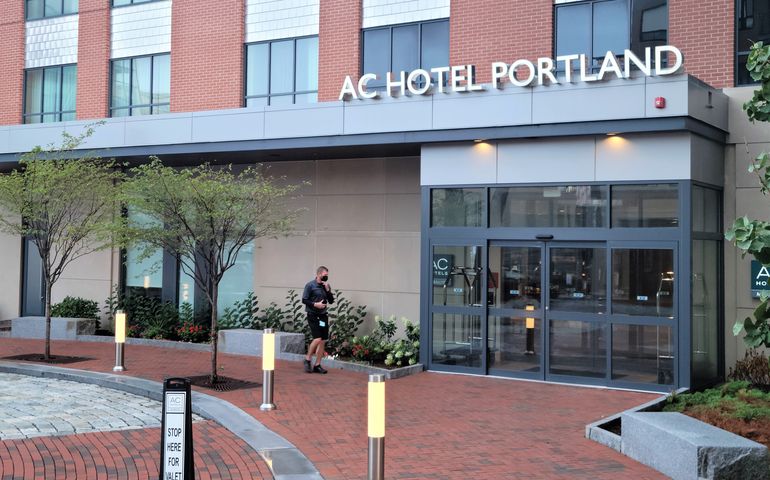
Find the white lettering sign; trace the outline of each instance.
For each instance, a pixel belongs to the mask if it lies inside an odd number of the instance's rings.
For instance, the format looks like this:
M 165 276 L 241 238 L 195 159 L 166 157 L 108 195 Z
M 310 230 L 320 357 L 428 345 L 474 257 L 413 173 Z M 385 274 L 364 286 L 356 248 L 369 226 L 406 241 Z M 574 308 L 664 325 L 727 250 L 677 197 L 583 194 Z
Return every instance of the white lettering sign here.
M 644 76 L 661 76 L 674 74 L 680 70 L 683 64 L 683 55 L 677 47 L 666 45 L 645 48 L 643 59 L 630 50 L 625 50 L 621 60 L 612 52 L 607 52 L 601 61 L 598 73 L 591 73 L 590 59 L 581 54 L 559 56 L 554 59 L 542 57 L 535 62 L 525 59 L 519 59 L 510 64 L 503 62 L 492 62 L 491 67 L 491 83 L 493 88 L 502 89 L 506 81 L 517 87 L 552 84 L 601 81 L 612 78 L 625 79 L 630 78 L 633 70 L 637 69 Z M 345 78 L 338 100 L 380 98 L 381 92 L 367 89 L 367 85 L 371 80 L 384 80 L 386 87 L 383 95 L 394 97 L 406 95 L 426 95 L 434 92 L 443 93 L 475 92 L 484 90 L 484 86 L 477 83 L 476 67 L 472 64 L 415 70 L 410 72 L 388 72 L 383 79 L 372 73 L 366 73 L 356 82 L 349 75 Z M 664 66 L 664 59 L 674 57 L 669 66 Z M 556 76 L 558 71 L 563 77 Z
M 181 480 L 184 478 L 185 460 L 185 423 L 186 393 L 180 392 L 167 392 L 165 398 L 165 423 L 163 456 L 164 472 L 164 480 Z

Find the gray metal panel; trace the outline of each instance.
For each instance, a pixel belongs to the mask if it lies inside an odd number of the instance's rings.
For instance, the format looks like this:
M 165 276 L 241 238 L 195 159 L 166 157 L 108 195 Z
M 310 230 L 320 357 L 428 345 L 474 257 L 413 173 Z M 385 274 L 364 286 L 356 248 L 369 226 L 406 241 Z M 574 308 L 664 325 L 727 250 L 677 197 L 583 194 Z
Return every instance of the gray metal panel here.
M 539 140 L 529 140 L 498 143 L 498 183 L 570 182 L 595 181 L 595 161 L 596 147 L 594 137 L 572 137 L 574 138 Z
M 265 115 L 263 109 L 249 109 L 203 112 L 194 113 L 192 119 L 192 142 L 215 142 L 258 139 L 264 138 L 264 129 Z
M 30 150 L 36 146 L 45 146 L 49 144 L 57 145 L 61 143 L 62 124 L 44 124 L 40 125 L 26 125 L 10 126 L 10 132 L 9 147 L 12 152 L 25 152 Z
M 690 116 L 697 119 L 728 132 L 728 97 L 723 93 L 714 89 L 692 77 L 688 77 L 688 107 L 687 111 Z
M 140 117 L 127 117 L 125 127 L 125 140 L 127 145 L 151 145 L 158 144 L 162 145 L 169 144 L 186 143 L 192 141 L 192 114 L 177 114 L 155 115 Z
M 552 85 L 548 90 L 539 89 L 533 92 L 533 124 L 605 120 L 617 118 L 643 118 L 645 114 L 644 104 L 645 92 L 645 85 L 639 82 L 615 86 L 608 83 L 601 88 L 588 88 L 562 89 Z
M 654 81 L 646 82 L 645 89 L 645 97 L 644 104 L 646 117 L 657 117 L 680 116 L 687 114 L 688 102 L 687 90 L 688 84 L 685 80 L 676 82 L 668 82 Z M 658 97 L 664 97 L 666 102 L 665 108 L 660 109 L 655 107 L 654 101 Z
M 265 107 L 265 137 L 269 138 L 304 137 L 335 135 L 343 135 L 343 102 L 327 102 L 313 108 L 295 106 L 278 108 L 274 107 Z
M 596 181 L 642 181 L 654 178 L 660 180 L 676 180 L 689 179 L 691 174 L 690 167 L 690 135 L 686 133 L 660 133 L 650 134 L 608 137 L 597 139 L 596 176 Z
M 432 126 L 432 99 L 428 97 L 404 97 L 392 99 L 382 99 L 377 101 L 365 102 L 358 100 L 354 100 L 346 105 L 344 109 L 344 134 L 352 134 L 424 130 L 430 130 Z
M 528 124 L 532 123 L 532 105 L 531 92 L 525 89 L 514 91 L 507 91 L 501 92 L 493 90 L 480 97 L 470 93 L 453 95 L 435 94 L 433 98 L 433 129 L 439 129 L 467 128 L 478 127 L 516 125 Z
M 470 185 L 475 184 L 496 183 L 496 165 L 497 147 L 493 144 L 483 143 L 468 145 L 459 145 L 455 144 L 443 145 L 428 145 L 422 147 L 421 160 L 421 185 L 446 185 L 463 184 Z
M 89 149 L 102 148 L 107 148 L 125 145 L 125 119 L 122 118 L 118 119 L 106 119 L 103 124 L 93 127 L 93 135 L 84 141 L 84 147 Z M 88 126 L 94 123 L 90 121 L 74 121 L 65 123 L 65 129 L 70 135 L 77 136 L 84 133 Z
M 722 186 L 724 183 L 724 146 L 701 137 L 695 135 L 691 135 L 691 179 L 713 185 Z

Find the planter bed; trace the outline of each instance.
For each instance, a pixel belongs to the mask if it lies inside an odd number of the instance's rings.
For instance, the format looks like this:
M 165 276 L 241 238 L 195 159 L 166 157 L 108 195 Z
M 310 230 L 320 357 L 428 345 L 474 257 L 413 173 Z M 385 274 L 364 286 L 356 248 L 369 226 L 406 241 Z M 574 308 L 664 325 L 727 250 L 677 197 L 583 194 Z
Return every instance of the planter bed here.
M 362 363 L 358 363 L 337 359 L 325 358 L 322 363 L 326 368 L 339 369 L 370 374 L 383 374 L 385 379 L 395 379 L 421 372 L 424 368 L 422 364 L 417 364 L 409 366 L 391 369 L 383 368 Z M 305 354 L 298 354 L 284 353 L 279 355 L 278 359 L 300 362 L 304 360 Z
M 152 346 L 156 347 L 200 351 L 210 351 L 211 348 L 209 343 L 196 343 L 168 340 L 149 339 L 128 337 L 126 340 L 126 345 L 135 345 Z M 110 343 L 114 343 L 114 336 L 88 335 L 77 335 L 77 341 Z
M 721 429 L 680 413 L 660 411 L 667 402 L 667 396 L 663 397 L 588 425 L 586 429 L 586 437 L 618 451 L 675 479 L 696 479 L 703 478 L 730 479 L 735 478 L 770 479 L 770 457 L 766 446 Z M 683 393 L 686 389 L 680 389 L 677 394 Z

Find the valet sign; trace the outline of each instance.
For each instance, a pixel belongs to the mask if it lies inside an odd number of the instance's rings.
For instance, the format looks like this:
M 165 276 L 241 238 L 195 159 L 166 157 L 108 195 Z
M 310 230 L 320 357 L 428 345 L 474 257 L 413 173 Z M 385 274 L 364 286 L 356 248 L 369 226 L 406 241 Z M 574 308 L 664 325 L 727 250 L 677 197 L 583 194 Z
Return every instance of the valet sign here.
M 503 89 L 508 82 L 515 87 L 527 87 L 537 85 L 556 85 L 562 83 L 595 82 L 613 78 L 628 79 L 636 68 L 643 76 L 663 76 L 677 73 L 684 63 L 681 51 L 674 46 L 664 45 L 645 49 L 642 57 L 629 50 L 625 50 L 621 58 L 608 51 L 604 56 L 598 71 L 594 73 L 590 66 L 591 59 L 582 54 L 563 55 L 552 58 L 542 57 L 533 62 L 526 59 L 519 59 L 510 64 L 502 61 L 492 63 L 489 67 L 492 88 Z M 477 83 L 477 70 L 475 65 L 458 65 L 423 69 L 417 69 L 410 72 L 388 72 L 385 76 L 385 91 L 366 89 L 369 82 L 379 80 L 382 86 L 382 79 L 373 73 L 367 73 L 355 80 L 349 76 L 345 77 L 338 100 L 372 99 L 384 96 L 395 97 L 406 95 L 428 95 L 433 93 L 466 92 L 484 91 L 487 86 Z M 664 60 L 673 57 L 673 61 L 670 66 L 664 66 Z
M 186 413 L 186 393 L 182 392 L 167 392 L 165 395 L 165 407 L 163 453 L 162 460 L 164 464 L 162 480 L 185 480 L 185 461 Z

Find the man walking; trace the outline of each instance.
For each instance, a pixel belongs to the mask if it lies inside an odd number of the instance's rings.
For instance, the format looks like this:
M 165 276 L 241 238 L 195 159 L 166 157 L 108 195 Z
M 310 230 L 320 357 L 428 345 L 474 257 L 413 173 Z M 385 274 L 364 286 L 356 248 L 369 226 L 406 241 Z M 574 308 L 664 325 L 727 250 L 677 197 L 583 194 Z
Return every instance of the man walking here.
M 305 285 L 303 292 L 302 301 L 306 308 L 307 319 L 313 339 L 310 344 L 304 363 L 305 372 L 326 374 L 327 370 L 320 365 L 325 353 L 325 342 L 329 337 L 329 328 L 327 308 L 334 300 L 328 280 L 328 269 L 324 266 L 319 266 L 316 272 L 316 277 Z M 315 354 L 315 365 L 310 364 Z

